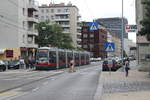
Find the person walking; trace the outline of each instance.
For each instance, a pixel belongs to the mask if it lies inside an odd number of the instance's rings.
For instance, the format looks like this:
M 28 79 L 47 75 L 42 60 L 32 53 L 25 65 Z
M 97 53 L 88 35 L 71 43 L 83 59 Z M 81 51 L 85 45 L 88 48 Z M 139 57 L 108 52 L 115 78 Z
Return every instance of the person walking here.
M 129 73 L 130 67 L 129 68 L 130 63 L 129 65 L 129 60 L 128 58 L 125 62 L 125 70 L 126 76 L 127 78 Z
M 69 65 L 70 69 L 69 67 L 69 72 L 75 72 L 74 64 L 74 60 L 71 60 L 70 63 L 70 67 Z

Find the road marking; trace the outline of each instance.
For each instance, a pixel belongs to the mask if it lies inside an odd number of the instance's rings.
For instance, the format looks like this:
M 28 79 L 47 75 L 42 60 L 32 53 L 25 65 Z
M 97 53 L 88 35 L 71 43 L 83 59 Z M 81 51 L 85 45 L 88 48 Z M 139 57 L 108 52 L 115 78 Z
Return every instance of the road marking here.
M 47 85 L 48 83 L 49 82 L 44 82 L 43 85 Z
M 38 87 L 32 90 L 34 92 L 38 90 L 40 88 Z
M 0 96 L 5 96 L 17 94 L 19 92 L 14 91 L 10 91 L 8 92 L 0 93 Z

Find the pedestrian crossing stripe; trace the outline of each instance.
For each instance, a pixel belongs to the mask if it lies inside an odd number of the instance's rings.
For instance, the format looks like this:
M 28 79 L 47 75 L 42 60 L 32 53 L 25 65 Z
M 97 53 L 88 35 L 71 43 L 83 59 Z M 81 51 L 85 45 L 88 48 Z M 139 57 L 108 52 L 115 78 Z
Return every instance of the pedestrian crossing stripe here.
M 106 51 L 114 51 L 114 50 L 111 44 L 107 44 L 109 45 L 107 46 Z

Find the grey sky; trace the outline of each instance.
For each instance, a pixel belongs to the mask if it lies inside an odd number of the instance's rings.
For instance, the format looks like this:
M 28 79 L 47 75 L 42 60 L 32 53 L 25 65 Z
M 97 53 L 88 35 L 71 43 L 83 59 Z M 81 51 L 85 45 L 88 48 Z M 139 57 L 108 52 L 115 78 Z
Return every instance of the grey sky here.
M 79 13 L 81 14 L 82 18 L 81 20 L 88 21 L 92 21 L 93 19 L 100 18 L 117 17 L 121 17 L 122 6 L 121 3 L 122 5 L 122 0 L 36 0 L 39 1 L 39 4 L 49 4 L 50 2 L 59 3 L 63 2 L 67 4 L 69 1 L 74 5 L 76 5 L 79 9 Z M 124 18 L 125 16 L 128 20 L 129 24 L 135 24 L 135 6 L 134 4 L 135 0 L 124 0 Z M 129 38 L 133 40 L 134 42 L 136 41 L 135 34 L 136 33 L 129 33 Z

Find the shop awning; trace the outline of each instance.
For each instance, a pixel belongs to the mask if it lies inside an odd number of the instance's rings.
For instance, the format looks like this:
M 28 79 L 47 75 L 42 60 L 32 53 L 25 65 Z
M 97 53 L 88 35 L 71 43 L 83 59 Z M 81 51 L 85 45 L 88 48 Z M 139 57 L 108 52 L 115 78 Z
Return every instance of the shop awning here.
M 4 54 L 6 49 L 0 49 L 0 54 Z

